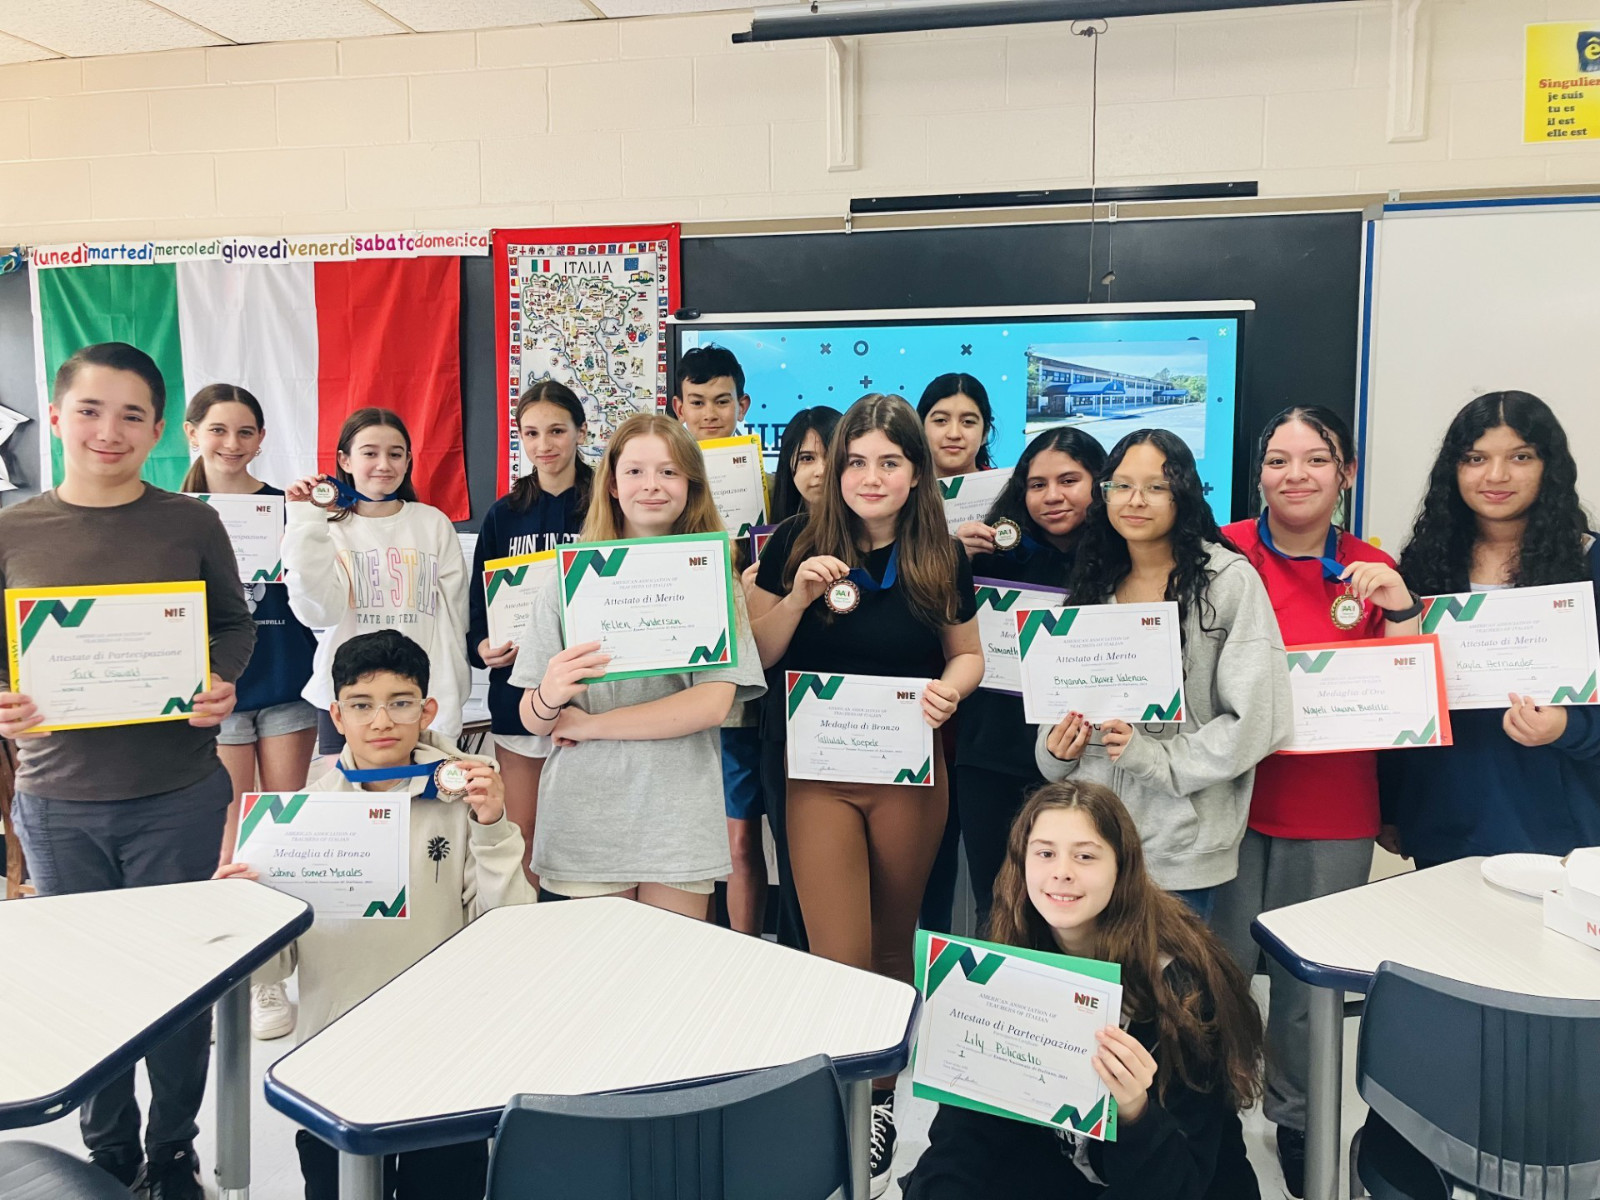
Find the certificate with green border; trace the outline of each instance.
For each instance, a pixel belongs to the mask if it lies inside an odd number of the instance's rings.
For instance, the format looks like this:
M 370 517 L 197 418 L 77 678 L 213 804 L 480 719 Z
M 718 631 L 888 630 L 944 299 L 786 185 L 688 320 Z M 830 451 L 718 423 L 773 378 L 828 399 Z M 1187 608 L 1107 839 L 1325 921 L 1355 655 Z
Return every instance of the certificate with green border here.
M 1092 1066 L 1099 1029 L 1120 1023 L 1122 1000 L 1120 965 L 917 930 L 915 950 L 915 984 L 923 1000 L 912 1066 L 914 1096 L 1109 1141 L 1116 1138 L 1116 1103 Z
M 596 679 L 601 681 L 730 668 L 738 664 L 734 586 L 727 533 L 712 533 L 572 544 L 557 550 L 563 636 L 567 647 L 596 640 L 612 658 L 611 669 Z

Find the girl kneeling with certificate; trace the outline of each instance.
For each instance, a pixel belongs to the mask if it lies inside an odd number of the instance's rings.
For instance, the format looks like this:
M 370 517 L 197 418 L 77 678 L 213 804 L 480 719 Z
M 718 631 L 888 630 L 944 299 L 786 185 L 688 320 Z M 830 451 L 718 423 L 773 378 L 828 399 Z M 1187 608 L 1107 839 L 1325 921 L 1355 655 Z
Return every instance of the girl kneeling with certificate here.
M 737 653 L 729 667 L 600 680 L 610 661 L 597 640 L 566 646 L 562 618 L 563 571 L 558 570 L 537 603 L 509 681 L 525 690 L 519 713 L 529 733 L 551 735 L 554 744 L 541 775 L 532 862 L 543 899 L 621 895 L 703 920 L 714 882 L 732 871 L 722 788 L 719 727 L 734 703 L 756 698 L 765 691 L 759 657 L 740 603 L 734 621 Z M 666 417 L 638 413 L 618 426 L 596 473 L 581 543 L 724 533 L 698 447 L 681 424 Z M 671 604 L 656 611 L 670 625 Z
M 1153 1200 L 1257 1200 L 1259 1189 L 1245 1151 L 1239 1114 L 1261 1091 L 1262 1026 L 1245 979 L 1216 938 L 1183 904 L 1157 887 L 1146 871 L 1141 841 L 1129 812 L 1114 793 L 1101 785 L 1069 781 L 1045 786 L 1029 798 L 1011 829 L 1007 857 L 996 883 L 988 936 L 996 943 L 1120 963 L 1125 1028 L 1112 1024 L 1101 1031 L 1092 1065 L 1117 1105 L 1117 1141 L 1091 1141 L 1042 1125 L 942 1104 L 929 1132 L 930 1144 L 903 1190 L 906 1200 L 984 1200 L 999 1196 L 1047 1196 L 1070 1200 L 1117 1196 Z
M 934 741 L 916 719 L 939 728 L 980 682 L 983 670 L 970 568 L 960 546 L 946 530 L 931 454 L 915 412 L 900 396 L 868 394 L 851 407 L 832 436 L 825 489 L 808 511 L 776 529 L 762 556 L 750 607 L 764 665 L 783 664 L 788 694 L 775 697 L 778 719 L 841 693 L 885 695 L 875 710 L 866 699 L 809 728 L 828 731 L 804 744 L 793 730 L 788 743 L 787 825 L 792 868 L 811 950 L 820 956 L 911 982 L 913 936 L 923 892 L 943 834 L 947 809 L 947 769 Z M 891 1111 L 894 1077 L 874 1081 L 873 1195 L 887 1186 L 894 1142 Z M 862 748 L 885 744 L 881 730 L 894 725 L 894 755 Z M 895 685 L 874 684 L 873 677 L 894 677 Z M 875 782 L 861 782 L 879 760 Z M 911 727 L 918 747 L 908 762 Z

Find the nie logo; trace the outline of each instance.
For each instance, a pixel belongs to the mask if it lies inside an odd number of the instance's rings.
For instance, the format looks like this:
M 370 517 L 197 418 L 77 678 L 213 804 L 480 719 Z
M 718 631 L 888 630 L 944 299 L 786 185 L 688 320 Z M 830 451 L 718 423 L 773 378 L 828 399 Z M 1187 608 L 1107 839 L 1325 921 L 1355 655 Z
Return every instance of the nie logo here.
M 1140 619 L 1141 626 L 1160 626 L 1162 618 L 1159 616 L 1147 616 Z
M 392 818 L 392 810 L 388 808 L 371 808 L 369 811 L 369 819 L 376 821 L 386 821 Z
M 164 618 L 171 620 L 180 620 L 185 619 L 187 610 L 184 605 L 179 607 L 165 608 L 163 611 Z
M 1099 1010 L 1100 998 L 1094 995 L 1074 991 L 1074 1004 L 1081 1009 L 1091 1011 Z
M 707 555 L 690 556 L 688 560 L 688 565 L 692 567 L 703 567 L 707 565 L 708 561 Z
M 910 691 L 896 690 L 896 699 L 902 701 L 918 699 L 918 694 L 914 691 Z

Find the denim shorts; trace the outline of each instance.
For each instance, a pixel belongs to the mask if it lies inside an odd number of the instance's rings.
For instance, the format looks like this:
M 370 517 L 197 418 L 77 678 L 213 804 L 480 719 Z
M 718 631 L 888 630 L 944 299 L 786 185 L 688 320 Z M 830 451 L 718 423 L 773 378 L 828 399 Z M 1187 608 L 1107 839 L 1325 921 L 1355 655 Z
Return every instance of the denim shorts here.
M 317 709 L 307 701 L 297 699 L 286 703 L 243 712 L 236 711 L 225 718 L 219 729 L 218 745 L 249 745 L 264 739 L 297 732 L 317 726 Z

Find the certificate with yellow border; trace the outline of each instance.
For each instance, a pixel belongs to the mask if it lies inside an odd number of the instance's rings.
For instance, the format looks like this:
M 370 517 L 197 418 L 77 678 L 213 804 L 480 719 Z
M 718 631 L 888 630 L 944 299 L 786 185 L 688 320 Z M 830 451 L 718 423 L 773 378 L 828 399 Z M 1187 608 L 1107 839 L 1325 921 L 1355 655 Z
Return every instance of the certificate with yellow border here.
M 189 719 L 195 696 L 206 689 L 209 678 L 209 638 L 205 586 L 202 580 L 120 585 L 6 589 L 4 598 L 10 675 L 13 690 L 31 698 L 43 716 L 40 732 Z
M 556 569 L 555 550 L 489 560 L 484 563 L 482 581 L 485 593 L 488 639 L 492 646 L 500 646 L 509 642 L 520 647 L 539 596 Z
M 766 483 L 762 463 L 762 441 L 757 434 L 704 441 L 699 444 L 707 472 L 709 485 L 715 504 L 729 534 L 736 538 L 748 537 L 752 528 L 765 523 L 767 506 Z

